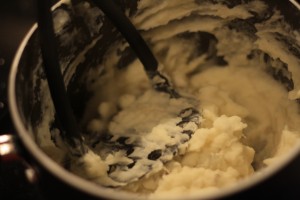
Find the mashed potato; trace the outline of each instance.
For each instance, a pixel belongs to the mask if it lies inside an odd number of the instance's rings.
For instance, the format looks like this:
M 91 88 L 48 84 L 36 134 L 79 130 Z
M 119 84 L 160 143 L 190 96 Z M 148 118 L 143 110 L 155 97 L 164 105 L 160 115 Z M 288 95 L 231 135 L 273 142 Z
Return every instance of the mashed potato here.
M 88 102 L 82 124 L 87 128 L 86 139 L 90 146 L 91 152 L 82 158 L 71 162 L 70 171 L 104 186 L 112 186 L 118 189 L 145 195 L 149 197 L 158 198 L 167 195 L 203 193 L 210 192 L 235 183 L 250 176 L 257 171 L 274 163 L 300 140 L 300 124 L 299 107 L 296 101 L 300 96 L 300 58 L 289 49 L 300 52 L 300 43 L 296 40 L 297 36 L 286 23 L 278 10 L 269 8 L 263 1 L 253 0 L 237 5 L 222 1 L 141 0 L 138 4 L 138 12 L 130 18 L 147 41 L 160 63 L 159 71 L 167 75 L 182 98 L 174 99 L 164 93 L 158 92 L 153 89 L 141 63 L 135 58 L 126 66 L 118 67 L 130 50 L 124 41 L 116 41 L 105 54 L 102 65 L 104 70 L 99 79 L 99 69 L 91 69 L 90 78 L 96 79 L 87 86 L 94 95 Z M 177 125 L 184 119 L 179 114 L 184 108 L 194 107 L 200 115 L 183 126 Z M 50 152 L 46 142 L 42 147 Z M 62 162 L 61 158 L 55 160 Z

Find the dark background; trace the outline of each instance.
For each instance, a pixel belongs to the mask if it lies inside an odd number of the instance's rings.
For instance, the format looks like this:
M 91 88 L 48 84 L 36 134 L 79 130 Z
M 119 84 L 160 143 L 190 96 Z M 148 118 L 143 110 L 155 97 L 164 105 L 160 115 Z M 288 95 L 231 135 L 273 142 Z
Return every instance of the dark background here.
M 0 134 L 13 131 L 12 129 L 11 122 L 9 118 L 7 102 L 7 93 L 6 89 L 7 85 L 7 77 L 10 66 L 15 53 L 22 39 L 29 30 L 35 20 L 35 0 L 10 0 L 8 1 L 1 1 L 0 8 L 0 103 Z
M 20 43 L 25 35 L 33 24 L 35 20 L 35 0 L 7 0 L 5 1 L 1 1 L 0 8 L 0 134 L 10 133 L 14 134 L 14 129 L 11 122 L 8 110 L 7 99 L 7 82 L 8 74 L 12 60 Z M 37 198 L 34 188 L 25 181 L 24 170 L 24 166 L 17 162 L 13 162 L 6 165 L 1 165 L 1 159 L 0 162 L 0 200 L 33 200 Z

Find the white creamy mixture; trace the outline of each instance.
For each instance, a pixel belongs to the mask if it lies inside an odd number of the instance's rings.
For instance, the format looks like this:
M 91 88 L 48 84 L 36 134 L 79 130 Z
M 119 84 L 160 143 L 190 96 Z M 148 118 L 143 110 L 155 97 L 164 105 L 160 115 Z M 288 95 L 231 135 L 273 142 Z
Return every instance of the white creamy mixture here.
M 144 194 L 157 198 L 166 195 L 205 193 L 230 185 L 255 173 L 255 171 L 277 162 L 278 158 L 290 150 L 300 139 L 300 124 L 299 107 L 295 99 L 300 98 L 300 78 L 295 76 L 300 74 L 300 59 L 288 51 L 285 42 L 278 40 L 279 36 L 288 37 L 300 47 L 299 42 L 289 26 L 285 24 L 279 11 L 275 10 L 271 17 L 258 22 L 252 27 L 243 20 L 256 16 L 263 17 L 269 7 L 257 0 L 230 8 L 223 4 L 213 4 L 208 1 L 182 0 L 165 1 L 157 0 L 143 0 L 139 2 L 139 11 L 131 19 L 138 29 L 143 30 L 143 35 L 150 45 L 161 64 L 160 70 L 167 75 L 180 95 L 198 100 L 197 108 L 200 114 L 199 127 L 189 123 L 188 128 L 196 131 L 190 136 L 186 134 L 177 134 L 187 129 L 176 126 L 180 120 L 177 113 L 192 104 L 183 98 L 172 99 L 166 94 L 153 90 L 140 62 L 136 59 L 125 68 L 117 69 L 116 65 L 120 59 L 117 49 L 124 49 L 129 45 L 117 41 L 106 54 L 102 66 L 106 73 L 88 87 L 94 94 L 87 106 L 83 122 L 91 134 L 87 138 L 91 138 L 106 131 L 113 133 L 113 137 L 126 136 L 125 143 L 130 144 L 138 141 L 140 149 L 136 147 L 129 156 L 122 151 L 110 151 L 104 148 L 102 142 L 96 144 L 86 156 L 72 163 L 69 169 L 79 175 L 105 186 L 122 186 L 117 189 Z M 134 174 L 110 172 L 112 165 L 117 162 L 126 165 L 132 164 L 130 157 L 146 157 L 149 149 L 162 149 L 175 144 L 176 155 L 166 158 L 172 154 L 163 154 L 160 159 L 168 162 L 157 162 L 146 158 L 140 163 L 155 163 L 148 173 L 138 180 Z M 291 78 L 294 84 L 292 88 L 286 88 L 279 78 L 275 80 L 273 74 L 281 70 L 281 75 Z M 60 151 L 45 143 L 41 145 L 47 152 Z M 91 69 L 90 80 L 99 74 L 99 69 Z M 143 174 L 143 169 L 135 172 Z M 54 158 L 61 162 L 62 158 Z M 111 139 L 117 143 L 117 139 Z

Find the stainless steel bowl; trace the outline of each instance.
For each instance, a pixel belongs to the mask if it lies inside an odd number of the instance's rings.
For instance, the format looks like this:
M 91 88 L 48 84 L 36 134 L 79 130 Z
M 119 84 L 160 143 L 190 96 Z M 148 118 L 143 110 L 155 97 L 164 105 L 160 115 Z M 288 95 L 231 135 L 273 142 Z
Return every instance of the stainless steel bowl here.
M 107 188 L 100 187 L 67 171 L 50 158 L 39 146 L 36 142 L 37 134 L 43 134 L 36 132 L 36 125 L 40 123 L 43 118 L 43 114 L 49 108 L 44 104 L 45 96 L 42 97 L 40 87 L 45 81 L 40 54 L 37 26 L 34 25 L 21 43 L 12 65 L 9 80 L 9 105 L 12 118 L 22 145 L 30 158 L 30 163 L 38 169 L 37 175 L 40 179 L 39 187 L 50 197 L 57 197 L 56 191 L 63 187 L 66 195 L 85 198 L 106 199 L 140 199 L 137 196 Z M 87 6 L 86 1 L 73 1 L 73 8 L 60 2 L 53 7 L 53 13 L 56 26 L 57 37 L 59 41 L 59 52 L 62 68 L 68 88 L 68 92 L 72 100 L 72 104 L 77 118 L 80 119 L 83 115 L 85 104 L 91 94 L 85 89 L 86 75 L 90 69 L 100 64 L 104 54 L 113 41 L 118 40 L 122 37 L 113 26 L 97 8 Z M 204 197 L 206 199 L 223 199 L 227 198 L 248 199 L 259 197 L 276 197 L 280 196 L 292 199 L 300 196 L 297 186 L 300 182 L 300 173 L 296 171 L 300 166 L 300 145 L 291 150 L 287 156 L 278 164 L 271 166 L 231 187 L 221 189 L 217 192 Z M 276 7 L 283 13 L 287 22 L 296 30 L 300 30 L 300 7 L 297 1 L 264 1 L 272 8 Z M 137 9 L 137 1 L 118 1 L 120 5 L 130 15 L 134 15 Z M 216 1 L 231 8 L 245 1 L 236 1 L 224 0 Z M 92 49 L 86 48 L 101 35 Z M 82 63 L 77 59 L 84 55 L 86 59 Z M 43 182 L 43 177 L 46 177 L 52 181 Z M 185 193 L 179 199 L 185 198 Z M 194 196 L 195 200 L 200 197 Z

